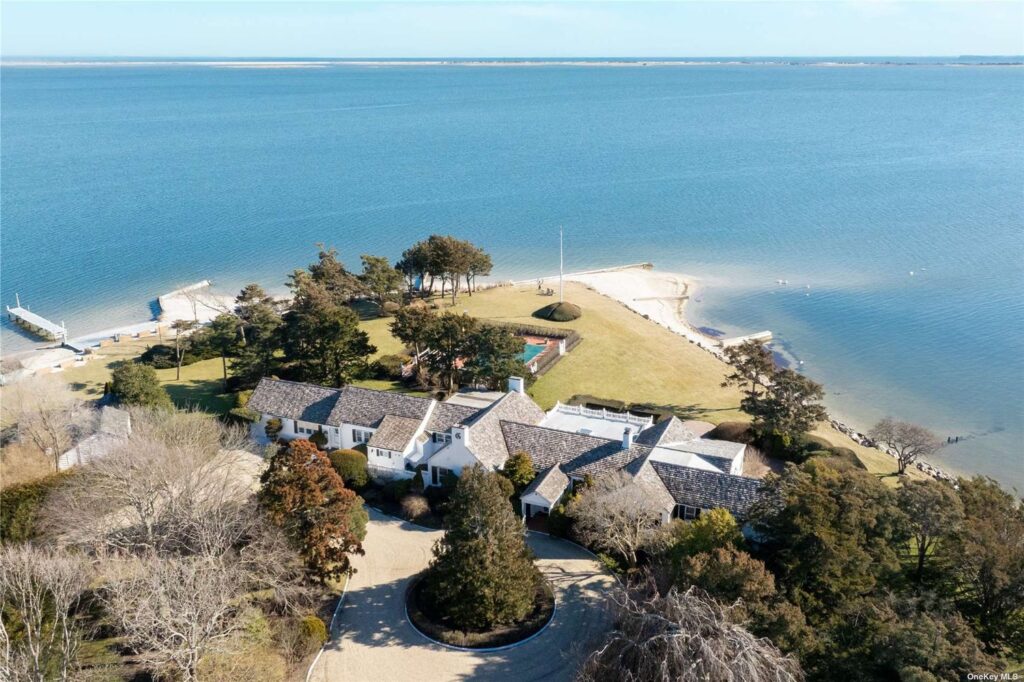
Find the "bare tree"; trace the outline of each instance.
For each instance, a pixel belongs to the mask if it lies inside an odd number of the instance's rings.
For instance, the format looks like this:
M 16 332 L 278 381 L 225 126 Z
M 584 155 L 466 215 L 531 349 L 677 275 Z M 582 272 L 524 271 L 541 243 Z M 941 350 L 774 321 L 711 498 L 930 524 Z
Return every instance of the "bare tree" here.
M 903 475 L 907 467 L 921 457 L 933 454 L 940 446 L 940 441 L 932 432 L 920 426 L 886 417 L 878 422 L 870 431 L 869 435 L 871 439 L 886 446 L 897 458 L 899 475 Z
M 616 626 L 597 650 L 585 660 L 577 676 L 579 682 L 614 680 L 626 682 L 703 682 L 710 680 L 725 682 L 799 682 L 804 677 L 796 660 L 781 653 L 768 639 L 758 638 L 729 618 L 729 608 L 721 606 L 693 588 L 681 593 L 674 587 L 664 596 L 660 596 L 649 582 L 641 594 L 620 593 L 613 598 L 617 612 Z
M 54 470 L 59 470 L 60 456 L 93 427 L 95 416 L 94 411 L 87 408 L 82 400 L 74 395 L 67 384 L 52 376 L 36 375 L 3 388 L 2 410 L 4 422 L 16 424 L 19 439 L 33 444 L 43 453 L 52 459 Z
M 199 680 L 199 661 L 208 653 L 224 649 L 240 625 L 239 614 L 243 601 L 239 597 L 245 583 L 245 576 L 235 563 L 205 556 L 181 557 L 153 557 L 127 562 L 119 560 L 113 568 L 123 576 L 111 582 L 106 592 L 105 604 L 129 642 L 147 663 L 157 666 L 172 666 L 186 682 Z
M 81 638 L 81 631 L 76 621 L 75 612 L 82 593 L 89 583 L 91 571 L 89 564 L 79 555 L 57 550 L 36 548 L 30 545 L 5 545 L 0 550 L 0 643 L 3 649 L 3 666 L 11 675 L 11 679 L 44 680 L 67 680 L 73 670 Z M 19 636 L 13 641 L 8 630 L 12 614 L 19 624 Z
M 175 338 L 176 380 L 180 380 L 180 372 L 185 354 L 188 350 L 189 345 L 188 334 L 198 326 L 198 322 L 187 320 L 176 320 L 171 324 L 171 328 L 175 331 Z
M 661 511 L 652 497 L 625 472 L 619 471 L 600 477 L 571 504 L 567 512 L 575 521 L 574 530 L 584 542 L 599 549 L 614 552 L 625 559 L 631 568 L 637 565 L 637 553 L 655 539 L 661 518 Z
M 243 533 L 239 510 L 251 497 L 260 472 L 261 460 L 244 449 L 248 446 L 243 430 L 226 427 L 208 415 L 195 412 L 169 412 L 138 409 L 132 411 L 133 432 L 128 439 L 105 456 L 80 468 L 79 474 L 53 493 L 45 511 L 47 531 L 61 542 L 86 547 L 107 547 L 139 553 L 156 550 L 193 553 L 212 543 L 212 534 L 221 536 L 215 543 L 228 542 L 225 538 Z

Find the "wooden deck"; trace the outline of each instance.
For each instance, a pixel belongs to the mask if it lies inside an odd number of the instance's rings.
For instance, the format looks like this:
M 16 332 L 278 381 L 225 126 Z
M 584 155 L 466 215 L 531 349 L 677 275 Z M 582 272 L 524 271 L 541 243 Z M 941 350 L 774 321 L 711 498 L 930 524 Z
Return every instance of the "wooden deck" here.
M 63 343 L 68 340 L 67 330 L 63 323 L 59 325 L 31 311 L 26 307 L 21 307 L 20 299 L 16 294 L 16 307 L 6 306 L 9 319 L 31 332 L 46 339 Z

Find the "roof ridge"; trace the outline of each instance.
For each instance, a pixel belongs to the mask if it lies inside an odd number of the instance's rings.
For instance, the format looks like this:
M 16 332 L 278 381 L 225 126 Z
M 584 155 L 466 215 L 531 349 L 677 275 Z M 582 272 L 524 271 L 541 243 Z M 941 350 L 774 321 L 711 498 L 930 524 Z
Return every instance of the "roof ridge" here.
M 282 383 L 301 386 L 306 386 L 326 390 L 340 392 L 346 387 L 339 388 L 323 386 L 323 385 L 307 382 L 284 379 L 273 377 L 260 377 L 260 383 L 265 382 Z
M 720 476 L 761 483 L 763 479 L 734 474 L 718 471 L 712 471 L 684 465 L 667 462 L 655 459 L 650 461 L 652 465 L 658 464 L 679 469 L 683 469 Z M 700 453 L 690 453 L 701 457 Z
M 506 423 L 529 428 L 537 429 L 541 429 L 552 432 L 581 438 L 585 438 L 600 441 L 604 443 L 612 443 L 621 442 L 617 439 L 610 439 L 590 434 L 585 434 L 557 429 L 552 427 L 540 425 L 535 425 L 499 418 L 499 423 Z M 643 443 L 637 443 L 634 441 L 633 445 L 639 445 L 645 447 L 652 447 Z

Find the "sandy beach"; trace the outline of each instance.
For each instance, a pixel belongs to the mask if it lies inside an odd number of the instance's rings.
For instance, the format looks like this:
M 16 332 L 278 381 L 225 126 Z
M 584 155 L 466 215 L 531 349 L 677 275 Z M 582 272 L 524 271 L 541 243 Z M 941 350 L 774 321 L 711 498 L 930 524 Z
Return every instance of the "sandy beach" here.
M 653 321 L 685 337 L 694 343 L 718 355 L 720 351 L 717 341 L 703 334 L 686 321 L 684 308 L 686 303 L 696 290 L 697 280 L 684 274 L 659 271 L 644 266 L 626 269 L 610 270 L 600 272 L 566 275 L 565 280 L 580 282 L 617 301 Z

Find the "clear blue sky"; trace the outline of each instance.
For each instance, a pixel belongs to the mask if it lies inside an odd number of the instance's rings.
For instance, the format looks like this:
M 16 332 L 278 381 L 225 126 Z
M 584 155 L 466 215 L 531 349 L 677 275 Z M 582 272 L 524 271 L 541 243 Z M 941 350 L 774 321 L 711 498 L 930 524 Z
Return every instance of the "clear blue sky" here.
M 6 0 L 0 4 L 4 56 L 444 57 L 731 56 L 794 56 L 1024 54 L 1024 1 L 956 2 L 870 0 L 781 2 L 768 1 L 738 2 L 414 2 L 392 3 L 352 2 L 59 2 Z

